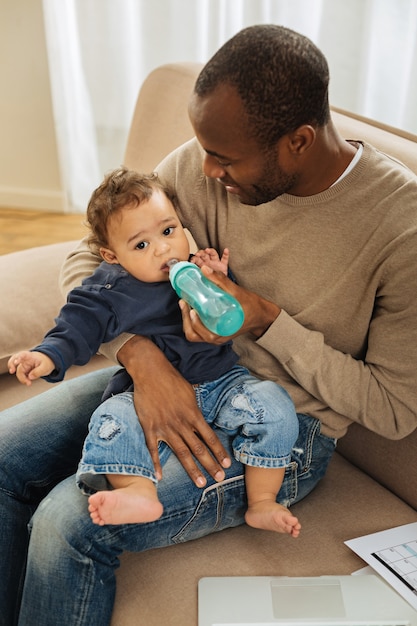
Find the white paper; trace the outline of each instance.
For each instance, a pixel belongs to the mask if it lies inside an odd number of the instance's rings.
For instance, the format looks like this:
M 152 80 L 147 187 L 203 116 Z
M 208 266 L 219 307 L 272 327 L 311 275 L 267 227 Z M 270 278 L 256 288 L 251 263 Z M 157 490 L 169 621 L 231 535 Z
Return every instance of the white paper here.
M 356 538 L 344 543 L 366 562 L 392 586 L 417 611 L 417 522 L 376 533 Z

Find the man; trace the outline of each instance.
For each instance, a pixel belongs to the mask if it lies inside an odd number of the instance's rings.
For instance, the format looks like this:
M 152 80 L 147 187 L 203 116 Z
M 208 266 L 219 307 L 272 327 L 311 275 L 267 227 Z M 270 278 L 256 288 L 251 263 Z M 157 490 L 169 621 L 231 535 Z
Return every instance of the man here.
M 217 273 L 205 273 L 239 299 L 245 311 L 245 324 L 234 341 L 241 362 L 259 376 L 282 383 L 295 401 L 301 432 L 293 451 L 294 473 L 286 475 L 278 500 L 288 506 L 308 494 L 324 474 L 337 440 L 354 420 L 391 439 L 405 436 L 416 427 L 417 302 L 414 294 L 417 275 L 416 178 L 406 168 L 360 141 L 344 141 L 333 126 L 328 109 L 328 65 L 319 50 L 305 37 L 278 26 L 256 26 L 239 32 L 208 62 L 197 81 L 188 109 L 197 138 L 170 155 L 158 169 L 161 180 L 177 194 L 182 222 L 190 229 L 199 247 L 230 248 L 235 285 Z M 0 440 L 9 474 L 0 481 L 5 494 L 1 503 L 3 536 L 14 556 L 12 577 L 16 586 L 24 560 L 27 539 L 23 525 L 44 495 L 49 492 L 34 516 L 19 624 L 53 624 L 58 611 L 66 624 L 101 625 L 109 623 L 115 592 L 114 568 L 121 550 L 141 550 L 171 543 L 180 532 L 182 541 L 207 534 L 213 526 L 217 505 L 207 503 L 199 487 L 227 478 L 230 482 L 219 528 L 241 524 L 245 510 L 242 468 L 231 458 L 227 440 L 219 438 L 201 419 L 193 392 L 147 338 L 123 336 L 112 348 L 132 376 L 137 391 L 135 403 L 157 471 L 157 440 L 169 442 L 193 483 L 172 454 L 157 490 L 166 513 L 151 526 L 115 527 L 113 532 L 87 523 L 88 513 L 72 476 L 50 489 L 75 466 L 88 420 L 109 375 L 103 372 L 65 385 L 52 395 L 31 401 L 31 429 L 26 423 L 19 428 L 19 406 L 5 414 Z M 224 341 L 205 330 L 194 313 L 182 304 L 184 328 L 189 340 Z M 68 288 L 75 282 L 75 265 L 91 272 L 92 259 L 84 245 L 64 269 Z M 2 602 L 12 616 L 12 601 L 2 588 Z M 42 486 L 41 490 L 26 487 L 28 476 Z M 66 418 L 56 418 L 61 403 L 66 403 Z M 46 454 L 37 445 L 41 437 Z M 162 407 L 154 399 L 164 398 Z

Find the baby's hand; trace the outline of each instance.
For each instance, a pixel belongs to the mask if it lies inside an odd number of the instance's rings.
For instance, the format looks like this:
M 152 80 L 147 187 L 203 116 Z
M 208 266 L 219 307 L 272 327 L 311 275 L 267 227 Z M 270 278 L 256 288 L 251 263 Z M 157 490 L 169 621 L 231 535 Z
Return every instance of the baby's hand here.
M 8 362 L 8 369 L 10 374 L 16 374 L 17 379 L 23 384 L 30 386 L 33 380 L 49 375 L 55 368 L 55 364 L 47 355 L 40 352 L 32 351 L 22 351 L 11 356 Z
M 228 273 L 229 251 L 226 247 L 221 258 L 220 259 L 216 250 L 212 248 L 206 248 L 206 249 L 197 251 L 194 255 L 192 261 L 199 267 L 205 265 L 211 268 L 212 270 L 221 272 L 227 276 Z

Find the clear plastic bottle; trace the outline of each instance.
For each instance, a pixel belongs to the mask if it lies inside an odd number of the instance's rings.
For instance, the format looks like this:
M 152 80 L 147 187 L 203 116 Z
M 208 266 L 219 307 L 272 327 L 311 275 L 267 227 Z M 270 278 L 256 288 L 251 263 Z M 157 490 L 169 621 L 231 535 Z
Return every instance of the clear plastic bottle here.
M 172 285 L 179 297 L 185 300 L 198 314 L 205 327 L 215 334 L 222 336 L 231 336 L 241 328 L 244 320 L 244 312 L 239 302 L 232 296 L 224 291 L 204 276 L 199 268 L 193 263 L 173 259 L 169 262 L 170 270 L 169 277 Z

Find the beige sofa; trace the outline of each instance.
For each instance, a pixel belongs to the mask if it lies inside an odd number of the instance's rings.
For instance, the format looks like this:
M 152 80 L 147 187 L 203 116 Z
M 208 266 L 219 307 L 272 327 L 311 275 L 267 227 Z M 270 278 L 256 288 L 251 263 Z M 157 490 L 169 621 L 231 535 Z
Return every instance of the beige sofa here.
M 301 575 L 348 574 L 364 565 L 343 543 L 346 539 L 417 520 L 417 432 L 401 441 L 388 442 L 355 425 L 340 443 L 324 480 L 310 496 L 293 508 L 304 526 L 299 540 L 243 526 L 188 543 L 141 554 L 123 554 L 118 572 L 118 588 L 112 626 L 197 626 L 197 581 L 201 576 L 222 575 Z M 57 283 L 61 262 L 75 243 L 65 243 L 20 252 L 0 257 L 0 268 L 2 301 L 0 311 L 0 410 L 49 387 L 42 381 L 28 389 L 20 385 L 6 373 L 7 358 L 14 351 L 37 343 L 49 327 L 62 302 Z M 127 165 L 148 172 L 171 149 L 193 134 L 187 116 L 187 98 L 199 67 L 193 64 L 177 64 L 158 68 L 146 80 L 139 96 L 128 142 L 125 161 Z M 417 173 L 417 138 L 335 110 L 334 118 L 344 137 L 366 140 L 397 157 Z M 85 368 L 71 368 L 70 377 L 109 364 L 102 357 L 97 357 Z

